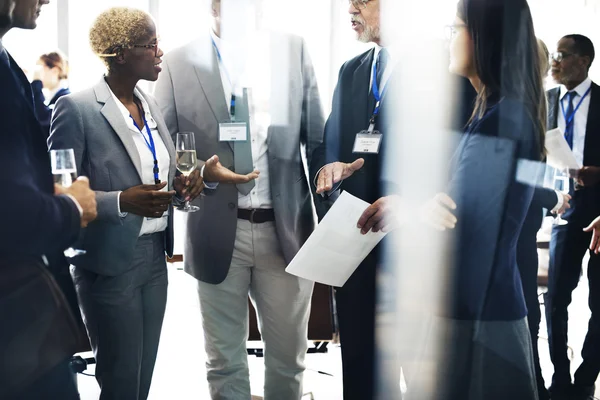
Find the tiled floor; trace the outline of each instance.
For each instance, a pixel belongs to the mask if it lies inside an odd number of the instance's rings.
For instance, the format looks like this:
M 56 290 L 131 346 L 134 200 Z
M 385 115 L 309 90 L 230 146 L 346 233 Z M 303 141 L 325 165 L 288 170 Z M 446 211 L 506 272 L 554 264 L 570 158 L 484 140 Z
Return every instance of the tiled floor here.
M 209 399 L 205 373 L 202 329 L 194 279 L 170 264 L 170 274 L 169 297 L 157 363 L 150 395 L 151 400 L 173 399 L 174 400 Z M 338 400 L 342 398 L 341 363 L 340 348 L 334 344 L 327 354 L 309 354 L 306 359 L 307 369 L 305 376 L 305 399 L 328 400 Z M 581 349 L 585 335 L 590 314 L 587 304 L 587 281 L 585 272 L 579 286 L 573 295 L 573 302 L 569 310 L 571 316 L 569 330 L 570 343 L 574 357 L 572 364 L 574 371 L 581 361 Z M 250 356 L 249 361 L 251 377 L 252 393 L 257 396 L 262 396 L 263 377 L 264 369 L 261 358 Z M 543 320 L 540 330 L 541 336 L 539 344 L 543 372 L 547 383 L 550 382 L 552 371 L 547 345 L 545 321 Z M 95 379 L 91 377 L 79 375 L 79 387 L 82 400 L 93 400 L 98 398 L 99 391 Z M 93 373 L 93 365 L 86 372 Z M 596 395 L 600 399 L 600 388 Z

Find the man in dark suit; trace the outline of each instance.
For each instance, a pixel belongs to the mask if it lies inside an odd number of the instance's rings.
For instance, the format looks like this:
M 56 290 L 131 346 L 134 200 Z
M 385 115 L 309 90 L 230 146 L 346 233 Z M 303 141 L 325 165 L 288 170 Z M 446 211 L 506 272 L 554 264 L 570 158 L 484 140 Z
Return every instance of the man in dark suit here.
M 45 260 L 50 270 L 54 272 L 67 265 L 62 254 L 63 250 L 73 244 L 79 235 L 80 229 L 96 217 L 96 206 L 95 197 L 86 179 L 78 180 L 70 188 L 54 187 L 46 145 L 47 133 L 42 130 L 35 116 L 31 90 L 25 75 L 2 45 L 2 38 L 11 28 L 34 29 L 42 5 L 48 4 L 49 0 L 14 0 L 14 7 L 6 5 L 8 0 L 0 0 L 0 10 L 4 10 L 1 18 L 0 33 L 0 86 L 2 93 L 0 100 L 0 157 L 3 161 L 4 173 L 0 175 L 0 185 L 4 190 L 0 202 L 1 217 L 0 244 L 0 263 L 9 269 L 12 260 Z M 15 398 L 21 399 L 69 399 L 79 398 L 68 363 L 70 355 L 65 353 L 65 360 L 58 365 L 48 366 L 47 372 Z M 40 346 L 40 351 L 45 351 L 42 343 L 31 343 L 32 348 Z M 3 329 L 10 329 L 10 321 L 2 321 Z M 32 299 L 23 299 L 23 304 L 27 304 Z M 37 362 L 33 359 L 18 362 Z M 31 364 L 31 371 L 39 367 Z M 47 338 L 51 338 L 52 332 L 48 332 Z M 8 269 L 3 272 L 10 274 Z
M 558 42 L 557 52 L 552 55 L 552 77 L 562 86 L 548 91 L 549 114 L 548 129 L 559 127 L 565 134 L 566 139 L 582 169 L 572 172 L 575 182 L 571 181 L 571 207 L 562 216 L 569 224 L 553 226 L 550 247 L 549 285 L 545 299 L 546 315 L 551 358 L 555 369 L 550 390 L 552 399 L 593 399 L 594 385 L 600 371 L 600 289 L 600 257 L 591 252 L 588 267 L 589 293 L 589 304 L 592 314 L 582 352 L 583 362 L 575 374 L 574 384 L 572 384 L 567 349 L 568 306 L 571 301 L 571 294 L 578 284 L 582 269 L 582 260 L 589 246 L 591 234 L 582 230 L 600 213 L 600 128 L 600 87 L 589 79 L 588 72 L 595 56 L 593 44 L 587 37 L 580 35 L 567 35 Z
M 393 49 L 387 48 L 380 38 L 380 0 L 352 0 L 349 5 L 352 25 L 359 41 L 375 43 L 374 48 L 346 62 L 340 69 L 338 82 L 334 94 L 331 114 L 326 124 L 323 144 L 314 152 L 311 170 L 311 178 L 316 187 L 315 200 L 318 214 L 321 219 L 341 189 L 371 204 L 356 224 L 362 233 L 391 229 L 394 219 L 389 211 L 397 198 L 394 194 L 386 197 L 385 186 L 380 179 L 386 140 L 371 146 L 356 135 L 362 131 L 373 130 L 369 138 L 381 139 L 379 132 L 384 136 L 389 132 L 384 116 L 386 108 L 385 92 L 392 79 L 394 56 Z M 362 263 L 342 288 L 336 288 L 336 302 L 342 350 L 344 399 L 374 399 L 375 325 L 376 291 L 376 271 L 381 262 L 381 246 L 377 246 Z M 389 398 L 398 398 L 399 393 L 389 394 Z M 353 153 L 355 144 L 359 147 L 360 153 Z

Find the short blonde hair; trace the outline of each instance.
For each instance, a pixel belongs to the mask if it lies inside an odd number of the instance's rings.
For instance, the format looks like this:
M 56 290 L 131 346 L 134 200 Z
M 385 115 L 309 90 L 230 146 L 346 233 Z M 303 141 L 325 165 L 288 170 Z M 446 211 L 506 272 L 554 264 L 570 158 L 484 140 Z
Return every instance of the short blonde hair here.
M 90 45 L 93 52 L 101 58 L 109 69 L 116 55 L 119 50 L 137 44 L 147 36 L 148 22 L 152 20 L 151 16 L 147 13 L 141 10 L 127 7 L 113 7 L 101 13 L 94 22 L 90 30 L 89 37 Z

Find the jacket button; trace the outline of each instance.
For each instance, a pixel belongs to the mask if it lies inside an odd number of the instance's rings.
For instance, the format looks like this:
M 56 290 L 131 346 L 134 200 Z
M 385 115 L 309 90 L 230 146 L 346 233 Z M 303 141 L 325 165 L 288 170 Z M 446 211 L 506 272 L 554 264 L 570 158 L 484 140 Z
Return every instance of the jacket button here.
M 231 210 L 232 208 L 232 210 L 236 208 L 236 205 L 233 203 L 229 203 L 228 206 Z

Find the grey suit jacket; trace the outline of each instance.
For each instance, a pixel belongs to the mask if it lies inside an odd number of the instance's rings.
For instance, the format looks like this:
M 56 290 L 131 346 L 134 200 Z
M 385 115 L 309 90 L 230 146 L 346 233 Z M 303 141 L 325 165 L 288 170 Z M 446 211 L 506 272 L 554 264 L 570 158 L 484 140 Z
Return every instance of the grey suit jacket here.
M 129 130 L 104 78 L 103 79 L 93 87 L 77 93 L 62 97 L 56 105 L 51 124 L 51 132 L 48 143 L 50 149 L 74 148 L 78 174 L 89 177 L 91 189 L 95 190 L 99 216 L 84 231 L 78 246 L 88 252 L 84 255 L 78 256 L 71 263 L 103 275 L 115 276 L 123 273 L 130 269 L 131 260 L 144 217 L 130 213 L 124 218 L 119 217 L 117 198 L 118 192 L 142 184 L 140 155 Z M 169 153 L 171 160 L 168 187 L 172 189 L 175 172 L 175 149 L 159 108 L 153 98 L 145 94 L 140 90 L 148 104 L 152 115 L 158 126 L 158 131 Z M 173 244 L 173 208 L 169 209 L 169 223 L 165 237 L 165 251 L 172 256 Z
M 278 236 L 286 262 L 291 260 L 314 229 L 315 224 L 310 188 L 300 149 L 305 148 L 308 162 L 313 151 L 322 141 L 324 118 L 312 64 L 302 39 L 289 35 L 271 33 L 270 37 L 271 81 L 271 111 L 272 123 L 268 131 L 268 156 L 271 192 Z M 218 141 L 218 123 L 229 121 L 228 107 L 226 103 L 216 55 L 209 34 L 163 57 L 163 70 L 155 87 L 155 97 L 163 112 L 169 130 L 173 136 L 179 131 L 195 132 L 197 153 L 200 165 L 216 153 L 225 167 L 233 170 L 234 160 L 232 144 Z M 231 261 L 236 232 L 238 193 L 235 185 L 222 184 L 214 191 L 205 189 L 206 196 L 201 196 L 194 201 L 201 211 L 186 215 L 187 234 L 184 247 L 184 266 L 186 271 L 201 281 L 218 284 L 226 278 Z

